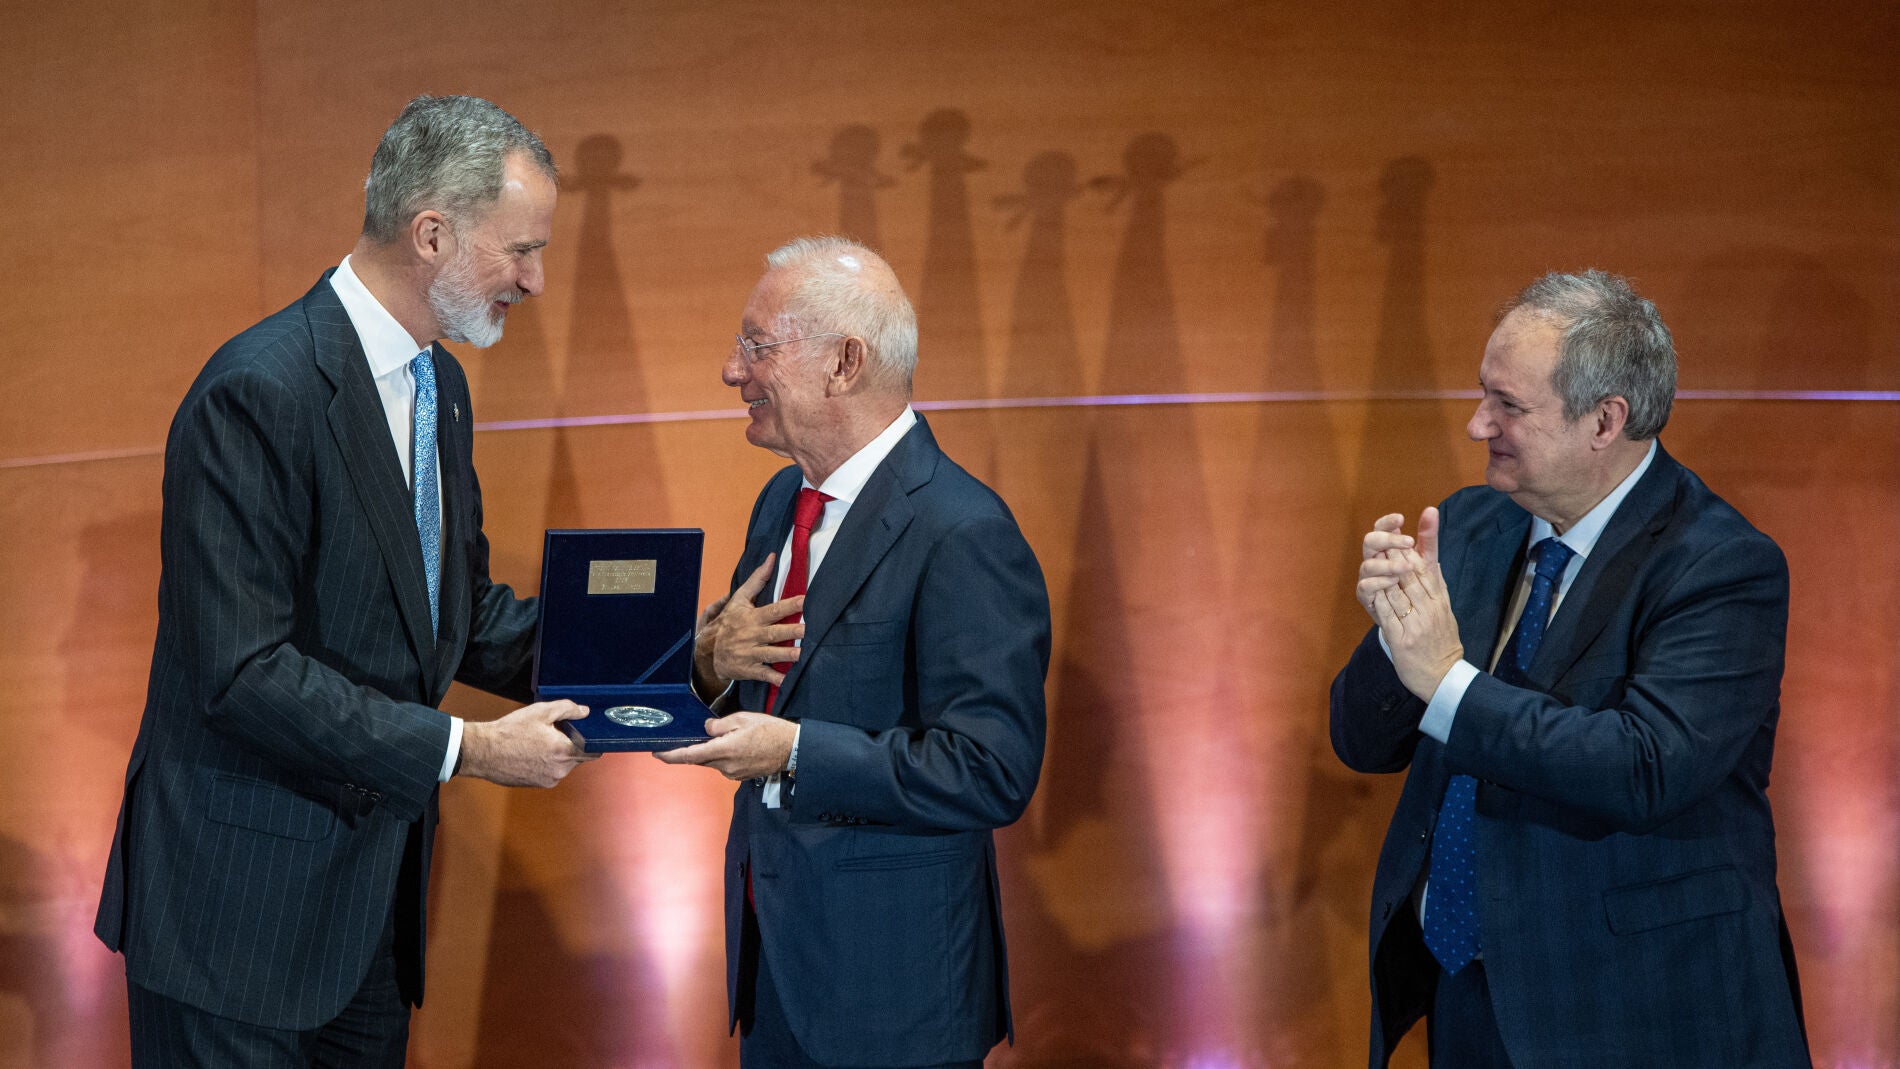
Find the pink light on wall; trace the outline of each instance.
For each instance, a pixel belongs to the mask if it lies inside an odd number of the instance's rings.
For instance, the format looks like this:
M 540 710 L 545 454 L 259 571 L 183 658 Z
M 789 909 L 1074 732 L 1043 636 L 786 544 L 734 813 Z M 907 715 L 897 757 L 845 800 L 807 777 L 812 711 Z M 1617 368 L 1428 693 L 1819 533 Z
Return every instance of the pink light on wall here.
M 704 1064 L 724 1040 L 723 931 L 723 839 L 729 807 L 730 784 L 702 769 L 664 767 L 648 755 L 634 753 L 607 757 L 618 769 L 601 768 L 613 777 L 614 814 L 599 823 L 595 835 L 618 842 L 600 844 L 614 868 L 618 912 L 627 920 L 653 985 L 648 990 L 664 1001 L 663 1018 L 671 1039 L 666 1064 Z M 652 1037 L 630 1036 L 630 1049 L 654 1050 Z

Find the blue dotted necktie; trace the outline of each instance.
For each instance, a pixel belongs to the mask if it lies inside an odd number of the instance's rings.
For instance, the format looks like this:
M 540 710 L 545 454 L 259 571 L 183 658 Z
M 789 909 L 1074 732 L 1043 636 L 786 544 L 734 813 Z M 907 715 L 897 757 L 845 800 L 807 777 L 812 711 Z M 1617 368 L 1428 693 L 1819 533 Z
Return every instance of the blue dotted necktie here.
M 412 360 L 410 365 L 415 381 L 415 403 L 413 441 L 413 491 L 414 511 L 426 579 L 432 634 L 439 634 L 440 547 L 441 542 L 439 496 L 437 469 L 437 391 L 431 351 L 425 350 Z
M 1456 973 L 1477 956 L 1481 949 L 1481 918 L 1476 890 L 1475 836 L 1473 832 L 1476 780 L 1468 775 L 1453 775 L 1446 789 L 1431 844 L 1429 883 L 1423 922 L 1424 941 L 1447 973 Z M 1529 597 L 1494 674 L 1501 681 L 1517 686 L 1527 683 L 1527 671 L 1543 638 L 1560 577 L 1575 551 L 1553 536 L 1538 543 L 1531 551 L 1535 566 Z

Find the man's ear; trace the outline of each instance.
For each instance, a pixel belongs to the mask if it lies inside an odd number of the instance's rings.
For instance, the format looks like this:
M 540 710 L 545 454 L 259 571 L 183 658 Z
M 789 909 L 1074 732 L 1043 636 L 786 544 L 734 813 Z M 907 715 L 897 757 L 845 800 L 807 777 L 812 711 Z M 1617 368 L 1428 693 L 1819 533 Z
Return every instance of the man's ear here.
M 866 380 L 868 365 L 868 351 L 864 340 L 855 336 L 846 337 L 833 358 L 829 377 L 835 385 L 834 393 L 844 393 L 856 388 Z
M 1598 403 L 1594 416 L 1596 423 L 1592 435 L 1592 446 L 1597 449 L 1607 448 L 1621 439 L 1629 416 L 1629 403 L 1625 397 L 1613 396 Z
M 416 214 L 407 228 L 411 254 L 424 263 L 434 264 L 449 253 L 454 238 L 445 217 L 435 210 L 425 210 Z

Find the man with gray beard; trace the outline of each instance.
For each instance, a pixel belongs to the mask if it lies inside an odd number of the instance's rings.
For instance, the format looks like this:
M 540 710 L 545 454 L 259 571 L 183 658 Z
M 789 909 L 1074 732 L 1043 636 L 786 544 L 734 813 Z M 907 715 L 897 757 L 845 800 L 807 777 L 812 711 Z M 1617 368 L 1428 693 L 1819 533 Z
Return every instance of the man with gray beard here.
M 170 428 L 164 473 L 159 622 L 146 705 L 131 757 L 95 932 L 126 959 L 134 1066 L 402 1066 L 411 1006 L 422 1002 L 424 912 L 439 782 L 460 774 L 507 785 L 552 786 L 583 759 L 555 722 L 587 715 L 569 701 L 528 705 L 492 722 L 463 722 L 436 709 L 452 680 L 526 699 L 537 607 L 490 580 L 479 488 L 471 462 L 473 419 L 465 373 L 436 338 L 487 346 L 499 340 L 509 306 L 540 291 L 558 177 L 543 143 L 500 107 L 472 97 L 414 99 L 385 134 L 370 166 L 364 227 L 352 253 L 299 300 L 219 348 L 188 392 Z

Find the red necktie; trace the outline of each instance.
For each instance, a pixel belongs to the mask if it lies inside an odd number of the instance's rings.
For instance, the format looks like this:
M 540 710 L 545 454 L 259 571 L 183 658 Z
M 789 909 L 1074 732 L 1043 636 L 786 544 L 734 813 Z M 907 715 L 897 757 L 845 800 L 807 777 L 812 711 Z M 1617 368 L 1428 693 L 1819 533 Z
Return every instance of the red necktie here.
M 813 488 L 805 487 L 800 490 L 796 501 L 789 563 L 783 590 L 779 601 L 806 594 L 809 580 L 809 548 L 811 531 L 822 512 L 824 504 L 834 499 Z M 770 685 L 765 711 L 771 714 L 779 691 L 778 684 Z M 802 619 L 802 612 L 795 612 L 778 621 L 783 624 L 796 624 Z M 793 661 L 774 663 L 773 668 L 781 673 L 790 672 Z M 794 645 L 789 640 L 781 645 Z

